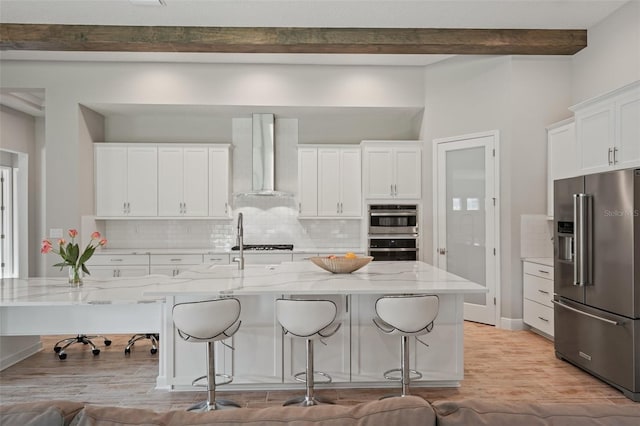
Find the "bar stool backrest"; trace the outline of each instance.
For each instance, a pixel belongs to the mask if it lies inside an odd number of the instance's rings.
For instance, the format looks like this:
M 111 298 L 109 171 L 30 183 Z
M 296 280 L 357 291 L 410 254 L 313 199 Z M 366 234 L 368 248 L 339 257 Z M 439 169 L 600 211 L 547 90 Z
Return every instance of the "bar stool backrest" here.
M 302 337 L 309 337 L 321 331 L 333 323 L 337 314 L 337 308 L 334 302 L 329 300 L 311 300 L 289 299 L 278 299 L 276 302 L 276 316 L 278 321 L 285 330 L 295 336 Z
M 174 324 L 186 340 L 205 342 L 223 339 L 234 333 L 224 333 L 237 323 L 239 319 L 241 308 L 239 300 L 234 298 L 226 298 L 206 301 L 182 303 L 174 305 L 173 310 L 173 320 Z
M 376 302 L 375 307 L 377 315 L 384 321 L 402 333 L 415 333 L 424 329 L 432 323 L 438 315 L 439 305 L 439 300 L 437 296 L 433 295 L 413 295 L 407 296 L 404 295 L 400 296 L 386 296 L 379 298 Z

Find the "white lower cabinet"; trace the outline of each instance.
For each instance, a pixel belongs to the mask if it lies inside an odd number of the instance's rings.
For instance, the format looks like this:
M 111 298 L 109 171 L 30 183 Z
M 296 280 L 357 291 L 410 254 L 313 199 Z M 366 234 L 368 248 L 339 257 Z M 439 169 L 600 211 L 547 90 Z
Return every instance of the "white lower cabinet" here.
M 401 358 L 401 335 L 389 335 L 381 332 L 373 322 L 375 315 L 375 301 L 383 295 L 353 295 L 351 299 L 351 368 L 352 382 L 370 382 L 384 380 L 383 373 L 391 369 L 400 368 Z M 456 356 L 458 345 L 463 345 L 462 338 L 456 330 L 456 317 L 461 322 L 462 312 L 454 308 L 456 295 L 439 295 L 440 308 L 432 332 L 418 337 L 424 344 L 413 338 L 409 338 L 410 356 L 410 366 L 423 374 L 423 379 L 434 381 L 446 381 L 454 378 L 463 379 L 463 359 Z
M 149 255 L 145 254 L 125 254 L 121 255 L 105 254 L 95 254 L 85 263 L 90 272 L 90 276 L 96 278 L 131 277 L 145 276 L 149 274 Z
M 524 296 L 523 305 L 523 319 L 524 323 L 538 330 L 551 337 L 554 337 L 554 310 L 552 302 L 553 296 L 553 267 L 546 265 L 527 261 L 523 261 L 523 292 Z
M 236 334 L 225 341 L 232 349 L 216 341 L 216 372 L 233 375 L 233 382 L 222 389 L 273 389 L 275 385 L 303 390 L 304 385 L 295 381 L 292 375 L 305 370 L 306 350 L 304 339 L 292 338 L 284 334 L 275 314 L 275 301 L 281 297 L 304 297 L 293 295 L 263 295 L 240 296 L 242 324 Z M 367 383 L 385 383 L 383 371 L 400 367 L 400 336 L 389 336 L 379 331 L 372 321 L 375 314 L 375 302 L 380 295 L 319 295 L 312 298 L 332 300 L 337 305 L 338 317 L 341 327 L 334 335 L 314 343 L 314 369 L 331 375 L 333 383 L 353 383 L 357 386 L 363 386 Z M 427 346 L 410 338 L 410 357 L 411 367 L 421 372 L 424 379 L 435 385 L 449 386 L 463 378 L 463 352 L 459 349 L 463 344 L 463 295 L 439 295 L 440 310 L 432 332 L 420 337 Z M 207 299 L 194 296 L 167 297 L 166 322 L 172 332 L 168 333 L 165 349 L 169 351 L 166 366 L 167 384 L 178 390 L 190 389 L 192 380 L 206 373 L 205 345 L 185 342 L 178 335 L 172 324 L 172 304 Z M 400 386 L 395 382 L 389 382 L 389 386 Z M 316 376 L 319 383 L 322 377 Z
M 200 254 L 185 254 L 187 255 L 168 254 L 164 255 L 152 254 L 150 257 L 150 274 L 159 274 L 171 276 L 175 276 L 188 269 L 203 262 L 203 256 Z

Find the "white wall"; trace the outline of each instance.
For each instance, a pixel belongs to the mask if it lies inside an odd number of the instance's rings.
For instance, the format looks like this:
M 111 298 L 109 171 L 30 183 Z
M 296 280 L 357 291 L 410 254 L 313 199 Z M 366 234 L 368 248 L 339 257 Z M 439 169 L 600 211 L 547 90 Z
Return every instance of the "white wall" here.
M 39 246 L 42 228 L 38 225 L 42 215 L 40 203 L 40 189 L 37 183 L 39 175 L 39 167 L 41 163 L 41 154 L 39 150 L 41 135 L 38 130 L 42 124 L 42 120 L 4 106 L 0 106 L 0 149 L 20 154 L 20 163 L 26 163 L 28 179 L 28 194 L 24 194 L 27 198 L 24 203 L 28 208 L 26 238 L 19 240 L 21 255 L 27 255 L 28 271 L 21 275 L 35 275 L 39 261 Z M 21 218 L 25 217 L 21 214 Z
M 427 68 L 425 74 L 425 112 L 421 137 L 425 142 L 424 165 L 432 165 L 432 143 L 433 139 L 494 130 L 500 130 L 500 179 L 501 251 L 501 309 L 503 318 L 522 318 L 522 286 L 520 252 L 520 214 L 525 213 L 544 213 L 546 206 L 546 139 L 545 126 L 568 116 L 567 106 L 570 100 L 570 59 L 561 57 L 464 57 L 444 62 Z M 432 174 L 427 172 L 424 176 L 425 223 L 432 223 Z M 431 259 L 433 234 L 425 233 L 423 243 L 426 259 Z
M 588 46 L 573 56 L 572 72 L 573 90 L 572 105 L 623 86 L 640 79 L 640 1 L 630 1 L 614 12 L 606 19 L 588 30 Z
M 1 87 L 6 88 L 44 88 L 46 92 L 45 161 L 41 168 L 44 184 L 44 229 L 79 227 L 80 215 L 86 212 L 86 204 L 94 197 L 85 183 L 94 178 L 86 164 L 92 162 L 89 147 L 89 129 L 81 130 L 83 118 L 78 105 L 117 104 L 254 106 L 319 107 L 422 108 L 422 70 L 413 67 L 301 66 L 205 64 L 166 64 L 120 63 L 36 62 L 9 61 L 2 63 Z M 59 271 L 49 267 L 39 273 L 54 275 Z

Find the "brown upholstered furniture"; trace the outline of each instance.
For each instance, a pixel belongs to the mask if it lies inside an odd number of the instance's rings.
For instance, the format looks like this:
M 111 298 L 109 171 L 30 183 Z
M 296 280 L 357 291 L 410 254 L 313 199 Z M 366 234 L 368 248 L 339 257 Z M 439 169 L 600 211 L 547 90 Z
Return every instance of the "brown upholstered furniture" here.
M 607 404 L 538 404 L 519 402 L 462 401 L 430 403 L 416 396 L 407 396 L 368 402 L 354 406 L 324 405 L 309 408 L 295 407 L 244 408 L 228 411 L 217 411 L 198 413 L 175 410 L 159 412 L 143 409 L 88 405 L 81 402 L 52 401 L 4 405 L 0 406 L 0 424 L 4 426 L 49 426 L 54 425 L 91 426 L 129 426 L 136 425 L 189 426 L 193 425 L 274 426 L 292 425 L 299 426 L 365 426 L 422 425 L 427 426 L 500 425 L 599 426 L 637 426 L 640 422 L 640 404 L 621 405 Z

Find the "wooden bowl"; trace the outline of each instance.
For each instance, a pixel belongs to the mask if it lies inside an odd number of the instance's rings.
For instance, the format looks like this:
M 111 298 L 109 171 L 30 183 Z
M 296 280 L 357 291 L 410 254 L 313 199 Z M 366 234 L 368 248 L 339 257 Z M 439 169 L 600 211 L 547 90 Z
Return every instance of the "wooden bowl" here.
M 354 258 L 348 258 L 339 256 L 331 258 L 323 256 L 314 256 L 309 259 L 316 265 L 330 272 L 340 274 L 344 274 L 353 272 L 361 268 L 371 262 L 373 258 L 372 256 L 362 256 Z

